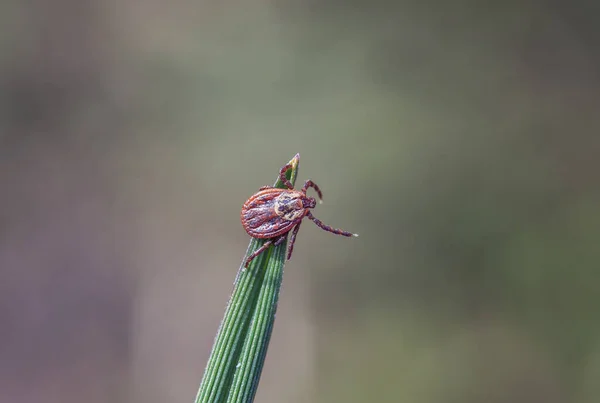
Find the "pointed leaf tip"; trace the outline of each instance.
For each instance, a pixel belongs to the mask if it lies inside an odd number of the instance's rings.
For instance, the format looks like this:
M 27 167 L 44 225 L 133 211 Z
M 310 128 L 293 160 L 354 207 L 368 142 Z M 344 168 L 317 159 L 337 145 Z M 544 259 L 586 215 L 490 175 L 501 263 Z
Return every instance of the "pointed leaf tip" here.
M 300 159 L 300 155 L 298 152 L 292 159 L 289 163 L 291 164 L 294 169 L 296 169 L 299 164 Z

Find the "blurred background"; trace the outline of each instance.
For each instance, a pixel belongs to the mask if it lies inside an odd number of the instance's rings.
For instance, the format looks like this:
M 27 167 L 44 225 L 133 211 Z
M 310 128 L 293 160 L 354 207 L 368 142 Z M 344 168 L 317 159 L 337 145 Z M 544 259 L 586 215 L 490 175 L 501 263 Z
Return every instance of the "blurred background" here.
M 275 329 L 256 402 L 399 402 L 442 403 L 600 402 L 600 250 L 599 111 L 600 99 L 599 5 L 583 1 L 422 2 L 418 1 L 174 1 L 9 0 L 0 4 L 0 396 L 0 403 L 58 402 L 193 402 L 238 267 L 249 241 L 238 220 L 242 203 L 261 186 L 273 182 L 281 165 L 301 152 L 300 182 L 311 177 L 324 191 L 325 203 L 314 212 L 325 223 L 361 234 L 359 239 L 336 237 L 305 223 L 286 271 Z

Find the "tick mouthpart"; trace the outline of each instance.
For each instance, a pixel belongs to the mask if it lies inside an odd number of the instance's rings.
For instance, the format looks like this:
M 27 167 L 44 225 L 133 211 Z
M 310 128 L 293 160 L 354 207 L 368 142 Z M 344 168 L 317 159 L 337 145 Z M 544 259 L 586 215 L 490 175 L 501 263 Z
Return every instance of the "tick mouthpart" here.
M 303 207 L 306 208 L 315 208 L 316 206 L 316 201 L 314 198 L 310 197 L 307 197 L 303 199 Z

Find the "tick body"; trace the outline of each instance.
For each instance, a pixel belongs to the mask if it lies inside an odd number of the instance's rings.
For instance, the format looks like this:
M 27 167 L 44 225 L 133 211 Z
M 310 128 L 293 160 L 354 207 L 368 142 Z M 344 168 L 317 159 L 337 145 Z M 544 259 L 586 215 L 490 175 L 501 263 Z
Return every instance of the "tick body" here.
M 328 226 L 313 216 L 310 210 L 316 206 L 316 199 L 305 194 L 310 186 L 314 188 L 321 200 L 322 194 L 319 188 L 314 182 L 307 180 L 301 190 L 295 190 L 292 185 L 286 177 L 286 172 L 293 167 L 289 164 L 280 169 L 280 179 L 288 189 L 283 189 L 266 186 L 260 188 L 258 192 L 249 198 L 242 207 L 241 216 L 242 225 L 248 234 L 254 238 L 269 239 L 266 243 L 249 256 L 244 265 L 246 267 L 256 257 L 272 245 L 280 245 L 286 238 L 288 233 L 292 231 L 287 257 L 288 261 L 291 257 L 296 237 L 303 218 L 307 217 L 323 230 L 339 235 L 349 237 L 358 235 Z

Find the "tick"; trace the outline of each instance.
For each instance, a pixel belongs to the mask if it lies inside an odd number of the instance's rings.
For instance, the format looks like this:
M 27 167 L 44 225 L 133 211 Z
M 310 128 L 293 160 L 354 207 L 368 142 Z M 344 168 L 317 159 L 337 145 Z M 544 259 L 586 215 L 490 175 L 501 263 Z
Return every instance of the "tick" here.
M 248 257 L 244 265 L 245 268 L 255 258 L 272 245 L 278 246 L 286 239 L 287 235 L 291 230 L 291 236 L 287 256 L 287 260 L 291 258 L 295 242 L 302 220 L 306 217 L 312 221 L 323 230 L 339 235 L 350 237 L 359 235 L 325 225 L 311 213 L 310 209 L 316 208 L 316 199 L 306 195 L 308 188 L 313 188 L 317 193 L 321 203 L 322 193 L 318 186 L 308 179 L 300 190 L 296 190 L 286 176 L 286 172 L 293 167 L 290 163 L 281 168 L 279 175 L 280 179 L 288 189 L 283 189 L 266 186 L 261 187 L 258 192 L 249 198 L 244 204 L 241 211 L 241 220 L 246 233 L 255 238 L 268 239 L 268 241 Z

